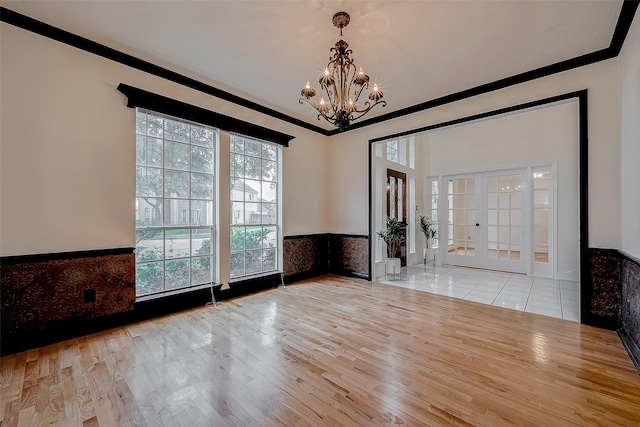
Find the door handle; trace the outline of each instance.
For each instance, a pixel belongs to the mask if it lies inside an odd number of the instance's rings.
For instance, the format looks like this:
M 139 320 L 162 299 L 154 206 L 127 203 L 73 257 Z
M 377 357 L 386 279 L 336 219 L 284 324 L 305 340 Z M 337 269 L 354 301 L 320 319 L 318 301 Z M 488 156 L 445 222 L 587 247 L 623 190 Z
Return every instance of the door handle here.
M 474 224 L 477 226 L 475 227 L 479 227 L 480 224 L 478 223 Z

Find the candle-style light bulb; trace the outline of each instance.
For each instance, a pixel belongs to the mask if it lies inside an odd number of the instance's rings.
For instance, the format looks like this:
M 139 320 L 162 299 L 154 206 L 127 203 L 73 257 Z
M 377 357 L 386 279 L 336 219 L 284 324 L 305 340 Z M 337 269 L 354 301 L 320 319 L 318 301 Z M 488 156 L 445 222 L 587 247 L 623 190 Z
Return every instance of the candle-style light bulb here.
M 322 76 L 320 77 L 319 82 L 322 88 L 326 90 L 326 87 L 334 85 L 335 81 L 334 77 L 332 76 L 331 75 L 327 66 Z
M 364 73 L 362 68 L 360 68 L 359 71 L 358 75 L 355 76 L 354 83 L 358 85 L 363 85 L 368 84 L 369 80 L 369 77 L 365 74 Z
M 383 98 L 383 94 L 381 90 L 380 92 L 378 85 L 376 84 L 374 84 L 373 90 L 369 95 L 369 99 L 377 103 L 379 100 Z
M 348 103 L 345 108 L 345 111 L 349 114 L 353 113 L 356 109 L 356 105 L 350 97 L 348 100 Z
M 301 97 L 302 96 L 308 100 L 310 98 L 314 97 L 316 93 L 315 94 L 315 90 L 311 88 L 309 80 L 306 84 L 306 86 L 302 89 L 301 93 Z
M 319 102 L 316 104 L 316 108 L 319 112 L 324 113 L 326 113 L 329 109 L 330 108 L 325 102 L 324 98 L 321 98 Z

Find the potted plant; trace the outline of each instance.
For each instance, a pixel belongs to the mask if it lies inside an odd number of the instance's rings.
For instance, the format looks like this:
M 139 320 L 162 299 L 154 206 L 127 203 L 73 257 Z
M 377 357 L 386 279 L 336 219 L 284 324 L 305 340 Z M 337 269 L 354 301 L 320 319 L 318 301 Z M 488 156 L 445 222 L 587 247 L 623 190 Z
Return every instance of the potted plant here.
M 419 217 L 419 227 L 425 238 L 424 263 L 426 264 L 427 259 L 435 259 L 435 255 L 437 250 L 432 247 L 432 240 L 437 234 L 435 226 L 427 216 L 421 215 Z
M 395 274 L 400 273 L 401 264 L 400 259 L 396 257 L 401 245 L 406 239 L 404 235 L 404 232 L 406 225 L 398 221 L 398 218 L 388 217 L 386 220 L 386 228 L 376 233 L 378 237 L 382 239 L 387 244 L 387 253 L 388 257 L 385 263 L 385 272 Z

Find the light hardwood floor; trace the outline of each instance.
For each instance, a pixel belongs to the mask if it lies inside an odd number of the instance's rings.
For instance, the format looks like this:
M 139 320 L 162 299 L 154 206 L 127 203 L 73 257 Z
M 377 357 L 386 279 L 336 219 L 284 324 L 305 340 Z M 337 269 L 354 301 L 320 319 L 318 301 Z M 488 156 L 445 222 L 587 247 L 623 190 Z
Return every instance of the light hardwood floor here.
M 228 301 L 219 308 L 203 307 L 1 358 L 0 376 L 0 420 L 2 427 L 51 425 L 66 426 L 261 426 L 265 425 L 312 426 L 422 425 L 439 426 L 539 426 L 640 425 L 640 379 L 615 332 L 584 326 L 574 322 L 480 304 L 418 291 L 334 276 L 325 277 Z

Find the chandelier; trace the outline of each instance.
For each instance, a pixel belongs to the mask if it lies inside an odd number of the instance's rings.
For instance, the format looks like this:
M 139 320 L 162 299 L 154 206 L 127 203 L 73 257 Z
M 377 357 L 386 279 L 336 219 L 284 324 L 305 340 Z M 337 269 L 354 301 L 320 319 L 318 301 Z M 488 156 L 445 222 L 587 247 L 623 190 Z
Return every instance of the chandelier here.
M 337 12 L 332 19 L 333 25 L 340 30 L 338 40 L 330 51 L 334 52 L 327 65 L 323 74 L 319 79 L 320 86 L 326 97 L 322 96 L 318 99 L 313 99 L 317 93 L 308 82 L 301 92 L 300 104 L 306 102 L 315 108 L 318 112 L 318 121 L 322 117 L 341 130 L 346 129 L 352 121 L 358 119 L 366 114 L 374 107 L 379 104 L 386 107 L 386 101 L 382 101 L 383 94 L 377 84 L 373 84 L 373 88 L 368 95 L 368 100 L 358 106 L 359 97 L 364 90 L 369 88 L 369 77 L 363 71 L 361 67 L 357 73 L 357 68 L 349 56 L 352 52 L 347 42 L 343 40 L 342 30 L 350 23 L 350 16 L 345 12 Z

